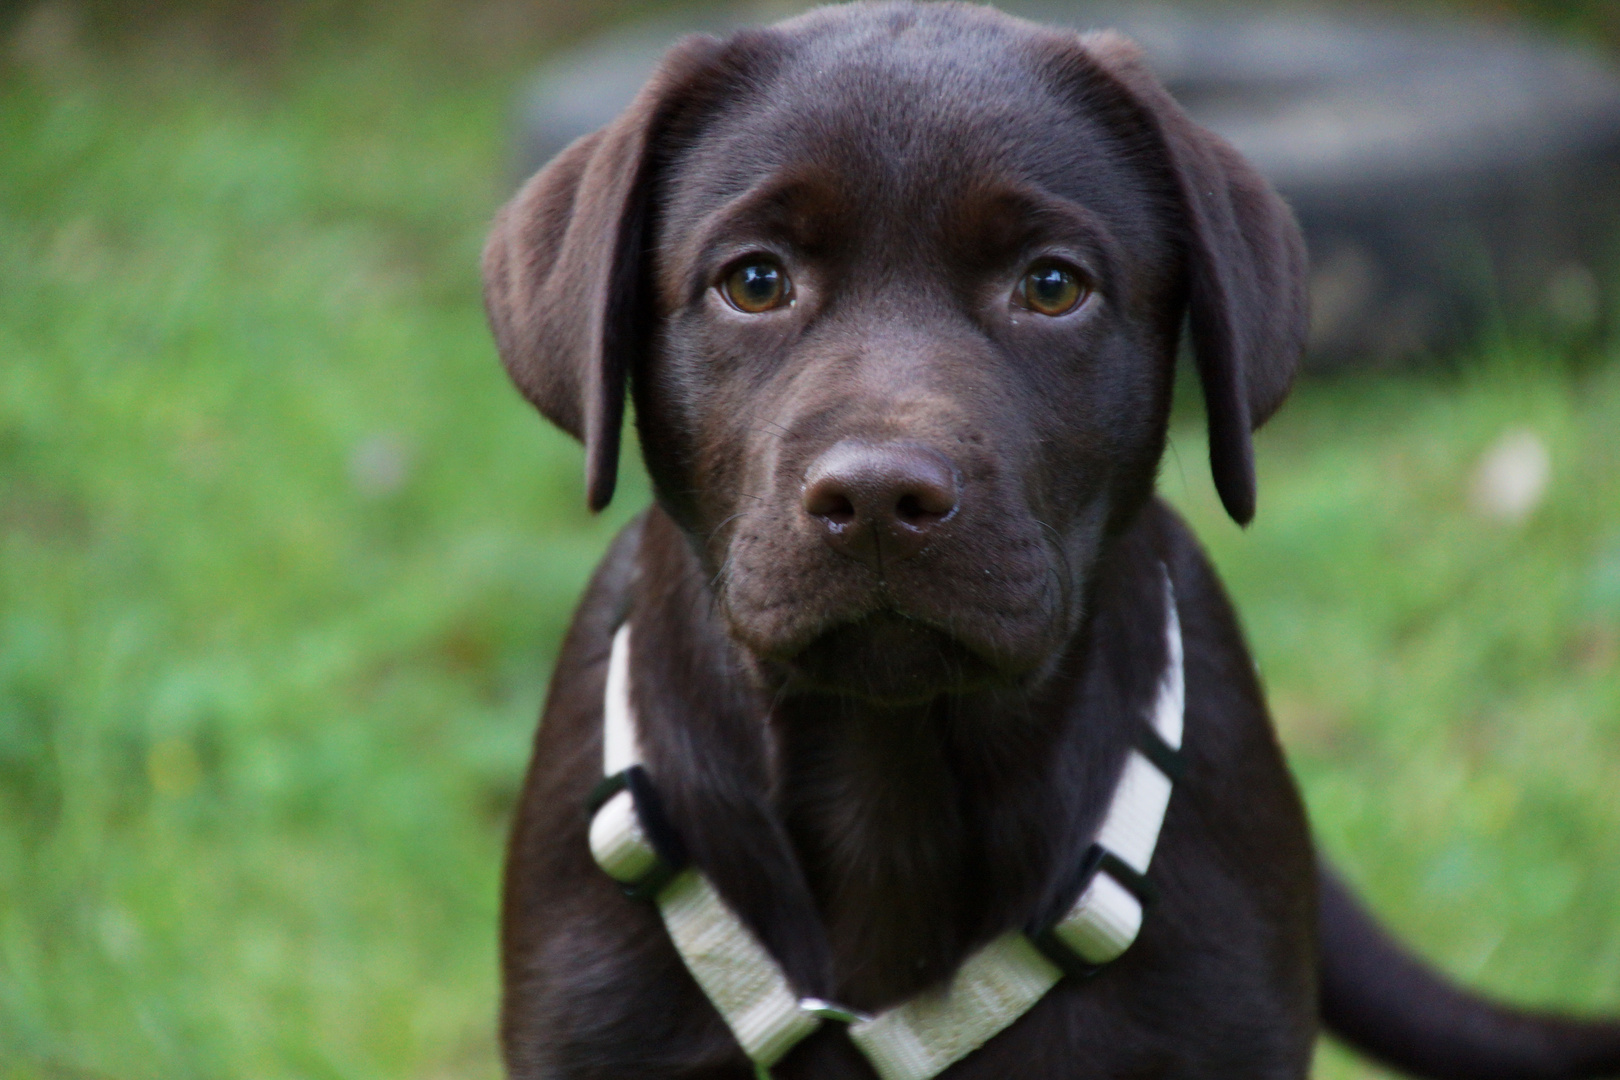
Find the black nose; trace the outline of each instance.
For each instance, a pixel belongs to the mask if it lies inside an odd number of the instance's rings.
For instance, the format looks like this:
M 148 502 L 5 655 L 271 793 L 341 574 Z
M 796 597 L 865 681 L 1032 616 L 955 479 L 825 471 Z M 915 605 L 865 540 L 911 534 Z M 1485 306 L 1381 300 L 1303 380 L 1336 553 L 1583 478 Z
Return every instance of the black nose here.
M 942 456 L 916 444 L 844 441 L 834 445 L 809 467 L 803 492 L 803 506 L 834 550 L 876 567 L 913 556 L 923 549 L 957 510 L 958 492 L 954 467 Z

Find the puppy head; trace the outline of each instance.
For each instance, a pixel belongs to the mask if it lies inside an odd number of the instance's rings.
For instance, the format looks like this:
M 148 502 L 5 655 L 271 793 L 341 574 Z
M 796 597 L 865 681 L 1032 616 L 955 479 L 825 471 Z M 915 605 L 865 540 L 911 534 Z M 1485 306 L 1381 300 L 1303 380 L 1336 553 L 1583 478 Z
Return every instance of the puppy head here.
M 589 501 L 598 509 L 611 497 L 625 387 L 633 387 L 642 442 L 661 503 L 687 531 L 712 575 L 731 634 L 770 670 L 805 684 L 895 702 L 1038 677 L 1077 628 L 1100 549 L 1148 499 L 1164 440 L 1177 339 L 1185 316 L 1209 407 L 1212 470 L 1227 510 L 1244 523 L 1255 509 L 1251 432 L 1285 396 L 1305 333 L 1302 241 L 1285 206 L 1230 148 L 1189 121 L 1120 38 L 1059 33 L 966 5 L 902 3 L 837 7 L 722 42 L 696 37 L 676 46 L 634 104 L 609 127 L 576 143 L 530 182 L 499 217 L 485 255 L 486 298 L 502 357 L 518 386 L 550 419 L 586 442 Z

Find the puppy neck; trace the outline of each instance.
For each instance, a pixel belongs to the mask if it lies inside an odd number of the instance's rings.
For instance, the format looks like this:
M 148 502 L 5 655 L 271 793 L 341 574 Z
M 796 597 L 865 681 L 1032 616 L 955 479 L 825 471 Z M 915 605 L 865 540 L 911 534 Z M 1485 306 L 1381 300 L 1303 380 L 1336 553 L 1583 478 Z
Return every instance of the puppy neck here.
M 861 1009 L 876 1009 L 917 993 L 950 974 L 970 950 L 1000 932 L 1044 915 L 1062 901 L 1063 867 L 1076 864 L 1100 818 L 1157 668 L 1131 661 L 1136 621 L 1157 634 L 1162 613 L 1149 600 L 1150 618 L 1132 620 L 1132 604 L 1162 593 L 1162 576 L 1149 545 L 1126 536 L 1100 565 L 1094 612 L 1070 643 L 1048 679 L 1030 688 L 942 696 L 925 703 L 889 707 L 851 696 L 761 687 L 753 660 L 728 638 L 708 579 L 676 525 L 654 509 L 644 531 L 633 611 L 638 649 L 632 678 L 648 761 L 693 856 L 799 983 Z M 1149 677 L 1139 689 L 1120 676 L 1139 667 Z

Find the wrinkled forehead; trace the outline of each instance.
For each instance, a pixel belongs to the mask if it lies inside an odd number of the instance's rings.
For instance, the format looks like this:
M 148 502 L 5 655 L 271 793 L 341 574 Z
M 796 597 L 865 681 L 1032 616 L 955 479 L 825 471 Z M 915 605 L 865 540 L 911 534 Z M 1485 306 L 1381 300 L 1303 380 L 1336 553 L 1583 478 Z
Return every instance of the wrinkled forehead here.
M 874 240 L 897 232 L 915 234 L 932 226 L 948 229 L 967 201 L 1013 191 L 1051 196 L 1097 215 L 1125 247 L 1147 245 L 1158 235 L 1157 209 L 1168 200 L 1163 165 L 1111 114 L 1104 92 L 1082 68 L 1078 44 L 1008 19 L 932 21 L 924 16 L 817 27 L 813 18 L 790 23 L 754 41 L 753 57 L 680 151 L 664 191 L 665 221 L 697 229 L 730 206 L 773 188 L 801 190 L 811 204 L 832 204 L 856 234 Z

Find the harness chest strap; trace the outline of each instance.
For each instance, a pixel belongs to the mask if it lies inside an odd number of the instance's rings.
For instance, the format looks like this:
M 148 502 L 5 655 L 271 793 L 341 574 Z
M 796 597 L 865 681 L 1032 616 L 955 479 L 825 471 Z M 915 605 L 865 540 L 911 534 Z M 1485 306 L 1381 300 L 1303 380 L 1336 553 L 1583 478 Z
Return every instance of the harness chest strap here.
M 848 1036 L 884 1080 L 930 1080 L 1022 1016 L 1067 973 L 1087 976 L 1125 952 L 1140 931 L 1149 890 L 1145 881 L 1179 767 L 1184 721 L 1184 683 L 1181 633 L 1173 594 L 1166 574 L 1166 663 L 1140 748 L 1131 750 L 1095 841 L 1087 854 L 1082 892 L 1063 919 L 1034 935 L 1008 931 L 967 957 L 945 988 L 927 992 L 873 1016 L 864 1016 L 815 999 L 800 998 L 773 957 L 698 870 L 686 865 L 677 834 L 668 825 L 642 763 L 629 691 L 630 627 L 622 624 L 614 637 L 604 696 L 604 778 L 591 799 L 590 845 L 597 863 L 632 895 L 653 899 L 681 959 L 761 1075 L 829 1018 L 849 1023 Z

